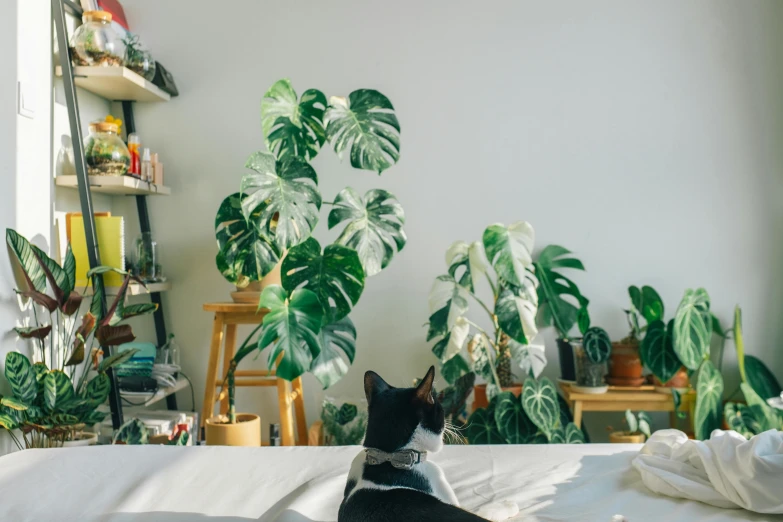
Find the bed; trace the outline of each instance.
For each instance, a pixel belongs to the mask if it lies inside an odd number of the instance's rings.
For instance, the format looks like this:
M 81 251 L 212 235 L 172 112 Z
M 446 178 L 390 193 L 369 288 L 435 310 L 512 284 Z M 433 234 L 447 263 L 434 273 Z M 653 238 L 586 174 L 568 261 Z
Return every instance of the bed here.
M 232 448 L 228 447 L 102 446 L 81 448 L 29 450 L 0 457 L 0 521 L 124 522 L 147 521 L 174 522 L 240 522 L 252 520 L 290 522 L 335 522 L 348 468 L 359 447 Z M 474 509 L 492 500 L 513 499 L 522 509 L 516 521 L 612 521 L 614 515 L 622 515 L 630 522 L 654 521 L 681 522 L 702 521 L 779 520 L 783 519 L 739 510 L 723 510 L 695 502 L 660 497 L 647 491 L 630 463 L 640 446 L 593 444 L 587 445 L 487 446 L 450 446 L 432 457 L 444 470 L 464 508 Z

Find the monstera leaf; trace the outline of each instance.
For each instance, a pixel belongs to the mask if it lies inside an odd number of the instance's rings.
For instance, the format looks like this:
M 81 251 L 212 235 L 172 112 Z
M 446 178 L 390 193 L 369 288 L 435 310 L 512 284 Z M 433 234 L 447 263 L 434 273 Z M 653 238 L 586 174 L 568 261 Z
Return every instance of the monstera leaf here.
M 311 291 L 316 294 L 323 308 L 324 323 L 336 322 L 347 316 L 353 306 L 358 302 L 364 287 L 364 273 L 356 251 L 350 248 L 334 244 L 328 245 L 321 253 L 321 247 L 317 240 L 312 237 L 289 251 L 282 264 L 282 285 L 286 291 L 291 292 L 300 287 Z
M 522 405 L 525 412 L 532 422 L 544 433 L 548 435 L 552 433 L 559 425 L 560 412 L 559 410 L 558 395 L 554 385 L 548 378 L 542 378 L 538 380 L 528 378 L 524 382 L 522 394 Z
M 19 262 L 22 269 L 32 283 L 33 288 L 26 289 L 41 292 L 46 292 L 46 276 L 40 264 L 36 258 L 31 244 L 22 236 L 12 229 L 6 229 L 6 240 L 9 252 L 13 254 Z
M 507 227 L 501 224 L 493 224 L 485 229 L 482 239 L 487 258 L 494 268 L 500 278 L 504 281 L 518 287 L 525 287 L 527 278 L 528 270 L 532 265 L 532 252 L 534 244 L 534 229 L 528 222 L 518 221 Z
M 765 364 L 760 360 L 753 356 L 749 355 L 744 358 L 745 375 L 748 383 L 758 396 L 765 400 L 771 398 L 780 396 L 782 390 L 780 385 L 775 377 Z
M 712 318 L 709 310 L 710 306 L 709 297 L 705 289 L 701 288 L 697 290 L 687 290 L 677 310 L 674 321 L 674 350 L 683 365 L 692 370 L 697 370 L 709 351 L 712 327 Z
M 523 409 L 520 399 L 510 392 L 503 392 L 497 395 L 494 413 L 494 419 L 498 430 L 507 443 L 512 444 L 526 444 L 530 442 L 535 435 L 537 428 L 535 424 L 529 419 Z
M 461 352 L 470 331 L 470 324 L 462 317 L 458 317 L 452 330 L 446 336 L 433 346 L 432 351 L 443 364 L 456 356 Z
M 535 379 L 539 376 L 544 369 L 547 361 L 545 353 L 545 347 L 542 345 L 537 345 L 530 344 L 524 345 L 511 339 L 509 343 L 509 348 L 512 359 L 522 371 L 524 375 L 531 376 Z
M 665 383 L 673 377 L 682 365 L 674 350 L 673 343 L 673 331 L 674 320 L 669 321 L 668 328 L 661 320 L 656 320 L 648 325 L 647 332 L 642 342 L 640 349 L 641 358 L 644 363 L 662 383 Z
M 347 220 L 348 224 L 335 242 L 351 248 L 357 252 L 366 276 L 373 276 L 386 267 L 391 260 L 395 251 L 402 251 L 407 239 L 402 227 L 406 221 L 403 208 L 396 200 L 395 196 L 385 190 L 375 189 L 368 191 L 363 198 L 350 186 L 338 193 L 328 217 L 328 228 L 330 229 Z
M 317 175 L 311 166 L 303 159 L 296 157 L 290 157 L 278 162 L 271 154 L 256 151 L 248 160 L 245 166 L 256 173 L 244 175 L 241 185 L 241 192 L 247 196 L 241 202 L 243 214 L 250 224 L 255 227 L 262 236 L 270 238 L 277 246 L 280 251 L 288 249 L 300 243 L 310 235 L 318 221 L 318 215 L 321 205 L 321 196 L 317 188 Z M 272 226 L 276 218 L 276 226 Z
M 482 242 L 476 241 L 470 244 L 463 241 L 457 241 L 450 246 L 446 253 L 446 263 L 448 267 L 448 273 L 462 286 L 471 292 L 475 292 L 475 287 L 476 279 L 486 272 L 489 264 L 486 258 L 486 254 Z M 457 276 L 458 271 L 461 274 Z
M 52 370 L 46 376 L 43 381 L 44 391 L 44 398 L 46 407 L 52 412 L 63 409 L 70 401 L 74 399 L 75 393 L 70 378 L 64 372 L 57 370 Z
M 585 270 L 582 262 L 572 257 L 565 257 L 572 253 L 563 247 L 556 245 L 549 245 L 540 253 L 538 261 L 534 263 L 535 274 L 539 282 L 538 291 L 539 302 L 538 317 L 541 325 L 554 325 L 560 337 L 567 338 L 568 333 L 577 321 L 578 312 L 580 308 L 586 308 L 589 300 L 582 296 L 577 286 L 569 279 L 561 274 L 558 270 L 567 268 L 579 270 Z
M 472 370 L 489 384 L 499 385 L 496 380 L 493 362 L 491 359 L 488 346 L 486 341 L 480 334 L 476 334 L 469 345 L 469 350 L 473 363 Z
M 340 380 L 348 371 L 354 359 L 356 348 L 356 342 L 357 332 L 350 318 L 346 317 L 336 322 L 330 323 L 322 327 L 320 333 L 320 343 L 321 349 L 320 353 L 313 361 L 310 370 L 322 385 L 325 390 Z
M 693 420 L 696 440 L 707 440 L 714 429 L 721 429 L 722 398 L 724 383 L 720 373 L 708 359 L 702 363 L 697 376 L 697 396 Z
M 651 286 L 644 286 L 640 289 L 635 286 L 631 286 L 628 290 L 631 301 L 635 309 L 644 317 L 648 324 L 656 320 L 663 320 L 664 314 L 664 304 L 658 293 Z
M 501 434 L 496 423 L 494 415 L 494 404 L 487 408 L 480 408 L 474 411 L 468 419 L 464 433 L 470 444 L 475 445 L 486 445 L 503 444 L 507 442 Z
M 350 155 L 351 165 L 355 168 L 375 171 L 380 174 L 398 161 L 400 149 L 400 127 L 391 102 L 377 90 L 361 89 L 351 93 L 347 99 L 340 97 L 331 97 L 325 116 L 327 137 L 340 159 L 344 150 L 350 146 Z
M 37 395 L 37 382 L 34 370 L 27 357 L 17 352 L 10 352 L 6 355 L 5 366 L 5 376 L 10 386 L 12 392 L 17 399 L 27 404 L 32 404 Z
M 592 363 L 600 364 L 606 362 L 609 358 L 612 346 L 610 338 L 608 334 L 603 328 L 597 327 L 591 327 L 584 334 L 583 341 L 583 345 L 585 352 Z
M 283 357 L 277 366 L 277 375 L 282 378 L 291 381 L 300 376 L 310 368 L 314 359 L 318 357 L 321 351 L 319 335 L 323 316 L 323 309 L 318 297 L 314 292 L 303 288 L 294 290 L 289 300 L 283 287 L 275 285 L 265 288 L 261 295 L 259 307 L 270 309 L 263 320 L 263 324 L 257 346 L 260 351 L 272 345 L 268 359 L 268 366 L 271 370 L 281 352 Z
M 727 402 L 724 407 L 724 417 L 730 429 L 736 431 L 745 437 L 749 439 L 762 431 L 761 425 L 757 420 L 748 406 L 739 403 Z
M 454 325 L 457 318 L 465 314 L 468 309 L 468 293 L 451 275 L 441 275 L 436 278 L 429 295 L 429 305 L 431 314 L 429 320 L 429 327 L 427 341 L 437 337 L 446 335 Z
M 242 210 L 242 201 L 247 197 L 239 193 L 235 193 L 224 199 L 217 213 L 215 220 L 215 232 L 219 251 L 216 257 L 216 263 L 223 276 L 230 282 L 239 286 L 245 286 L 248 281 L 259 281 L 265 276 L 270 273 L 279 261 L 280 252 L 276 244 L 260 234 L 257 227 L 250 222 L 260 219 L 261 211 L 255 211 L 251 216 L 251 220 L 246 220 Z
M 462 356 L 454 356 L 441 365 L 441 374 L 447 383 L 454 385 L 460 377 L 461 378 L 470 373 L 470 367 Z
M 535 319 L 537 311 L 538 299 L 535 286 L 535 280 L 530 272 L 525 273 L 530 276 L 524 282 L 524 286 L 518 288 L 505 286 L 501 286 L 495 305 L 495 311 L 499 327 L 512 339 L 524 345 L 533 340 L 538 332 Z
M 569 422 L 566 426 L 565 431 L 565 444 L 584 444 L 586 441 L 583 433 L 573 422 Z
M 262 128 L 266 145 L 280 160 L 294 156 L 310 160 L 316 156 L 326 139 L 326 134 L 323 121 L 327 103 L 325 95 L 316 89 L 309 89 L 303 93 L 301 99 L 298 98 L 288 79 L 282 79 L 272 85 L 264 95 L 261 105 Z

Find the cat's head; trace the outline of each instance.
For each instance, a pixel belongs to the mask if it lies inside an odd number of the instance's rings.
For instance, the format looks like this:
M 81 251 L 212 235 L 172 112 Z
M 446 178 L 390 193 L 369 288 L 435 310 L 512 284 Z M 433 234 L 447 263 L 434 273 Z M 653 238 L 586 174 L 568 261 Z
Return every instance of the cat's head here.
M 386 383 L 377 373 L 370 371 L 366 372 L 364 379 L 365 392 L 368 403 L 368 422 L 364 446 L 391 452 L 404 448 L 424 452 L 437 452 L 442 448 L 445 423 L 444 411 L 436 397 L 433 388 L 435 370 L 433 365 L 415 388 L 396 388 Z

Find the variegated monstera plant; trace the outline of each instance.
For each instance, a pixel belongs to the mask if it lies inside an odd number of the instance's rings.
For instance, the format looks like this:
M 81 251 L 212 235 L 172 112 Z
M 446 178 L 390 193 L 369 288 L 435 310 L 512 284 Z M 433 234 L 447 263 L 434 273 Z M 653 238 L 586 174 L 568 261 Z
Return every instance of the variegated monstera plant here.
M 404 209 L 390 192 L 376 188 L 362 195 L 349 186 L 338 193 L 332 202 L 324 202 L 318 187 L 318 177 L 310 162 L 328 142 L 339 157 L 348 152 L 352 167 L 380 173 L 397 163 L 400 150 L 400 127 L 391 102 L 380 91 L 359 89 L 344 97 L 326 97 L 320 90 L 308 89 L 299 98 L 288 80 L 279 80 L 265 94 L 261 104 L 262 131 L 268 152 L 253 152 L 245 166 L 252 171 L 243 177 L 239 192 L 224 199 L 214 220 L 218 245 L 217 266 L 227 280 L 241 287 L 270 273 L 282 259 L 282 286 L 273 285 L 263 290 L 259 306 L 269 310 L 262 325 L 249 336 L 236 355 L 227 378 L 231 419 L 233 423 L 234 367 L 253 350 L 268 350 L 268 367 L 276 365 L 277 375 L 290 381 L 310 370 L 326 389 L 345 375 L 354 358 L 356 331 L 348 315 L 361 297 L 367 277 L 378 274 L 406 244 Z M 322 205 L 329 205 L 328 228 L 343 227 L 335 242 L 324 247 L 312 236 Z
M 7 229 L 6 239 L 12 262 L 19 270 L 23 279 L 17 292 L 32 315 L 33 325 L 14 328 L 18 335 L 33 342 L 34 363 L 21 353 L 11 352 L 6 356 L 4 373 L 13 395 L 9 397 L 0 396 L 0 426 L 8 431 L 19 447 L 42 447 L 62 444 L 85 426 L 100 422 L 107 416 L 96 409 L 106 401 L 111 389 L 111 381 L 106 371 L 132 357 L 137 350 L 130 350 L 101 358 L 102 350 L 93 346 L 95 341 L 104 348 L 133 341 L 135 337 L 130 326 L 122 323 L 129 318 L 154 312 L 158 306 L 150 303 L 125 305 L 125 297 L 131 276 L 127 274 L 113 301 L 104 312 L 103 305 L 103 286 L 94 284 L 90 310 L 83 315 L 79 314 L 86 290 L 80 294 L 75 287 L 75 260 L 69 246 L 62 267 L 15 231 Z M 97 267 L 87 273 L 93 280 L 113 268 Z M 16 437 L 14 430 L 20 430 L 23 441 Z

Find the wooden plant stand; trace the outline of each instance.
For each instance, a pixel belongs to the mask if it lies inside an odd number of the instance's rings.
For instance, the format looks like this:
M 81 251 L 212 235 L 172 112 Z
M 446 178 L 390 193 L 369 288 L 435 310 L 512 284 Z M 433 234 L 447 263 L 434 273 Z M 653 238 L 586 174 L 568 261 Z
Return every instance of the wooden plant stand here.
M 256 304 L 224 303 L 207 303 L 202 306 L 205 311 L 214 313 L 214 318 L 205 388 L 205 393 L 200 423 L 203 430 L 206 419 L 213 416 L 215 403 L 220 401 L 220 414 L 225 415 L 228 411 L 228 395 L 224 392 L 217 396 L 216 390 L 221 388 L 235 350 L 237 325 L 256 325 L 262 323 L 266 310 L 257 310 Z M 301 378 L 297 378 L 292 382 L 276 377 L 274 370 L 236 370 L 235 375 L 235 386 L 240 387 L 277 387 L 280 415 L 281 442 L 283 446 L 294 446 L 298 438 L 298 445 L 308 445 L 308 431 L 305 418 L 304 401 Z M 222 372 L 218 375 L 218 362 L 221 357 L 222 346 Z M 296 438 L 294 430 L 294 411 L 296 416 Z

